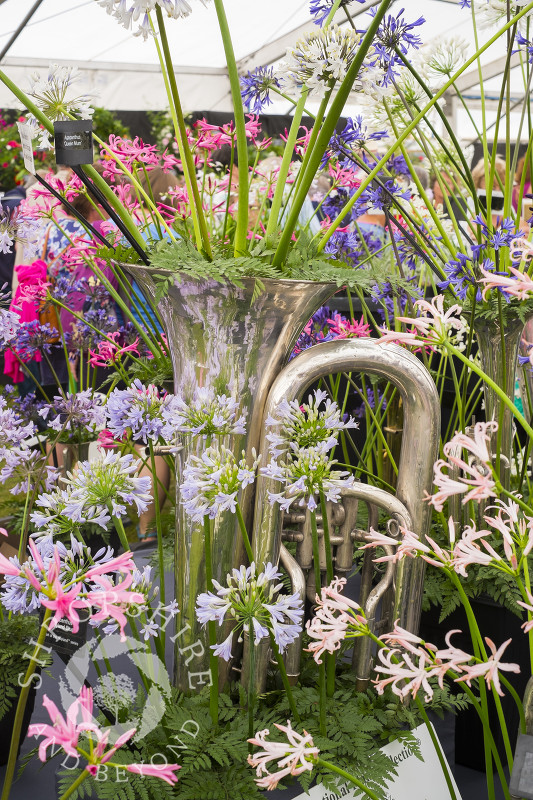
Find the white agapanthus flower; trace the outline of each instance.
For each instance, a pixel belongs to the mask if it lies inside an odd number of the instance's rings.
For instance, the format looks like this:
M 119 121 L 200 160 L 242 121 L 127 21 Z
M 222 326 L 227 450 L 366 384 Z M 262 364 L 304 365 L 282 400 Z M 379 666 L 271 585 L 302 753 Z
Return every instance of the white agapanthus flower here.
M 426 44 L 417 55 L 417 66 L 433 89 L 437 88 L 448 80 L 464 63 L 468 55 L 469 43 L 460 36 L 442 36 L 434 39 Z
M 290 93 L 300 91 L 305 86 L 309 91 L 309 96 L 322 98 L 327 91 L 343 80 L 358 50 L 360 42 L 360 35 L 352 29 L 332 25 L 325 29 L 314 30 L 307 33 L 297 42 L 295 48 L 287 50 L 287 60 L 279 66 L 279 73 L 283 79 L 284 88 Z
M 148 37 L 154 34 L 150 14 L 158 5 L 171 19 L 184 18 L 192 14 L 192 7 L 189 0 L 129 0 L 96 0 L 101 7 L 110 15 L 117 19 L 122 26 L 128 30 L 133 28 L 134 23 L 139 23 L 137 28 L 133 35 L 140 36 L 146 41 Z M 205 7 L 207 0 L 200 0 Z
M 508 18 L 508 5 L 507 0 L 474 0 L 474 10 L 477 24 L 479 28 L 485 28 L 497 25 L 502 25 L 506 23 Z M 530 0 L 514 0 L 510 4 L 510 16 L 513 17 L 523 9 L 527 5 Z M 525 20 L 533 14 L 533 11 L 529 11 L 522 18 L 519 24 L 525 24 Z
M 38 73 L 33 73 L 28 94 L 34 99 L 35 103 L 52 122 L 69 119 L 73 116 L 80 119 L 91 119 L 95 109 L 90 106 L 92 98 L 88 93 L 77 94 L 73 93 L 71 86 L 81 77 L 77 68 L 51 64 L 47 76 L 43 77 Z M 48 140 L 48 134 L 44 133 L 44 139 Z

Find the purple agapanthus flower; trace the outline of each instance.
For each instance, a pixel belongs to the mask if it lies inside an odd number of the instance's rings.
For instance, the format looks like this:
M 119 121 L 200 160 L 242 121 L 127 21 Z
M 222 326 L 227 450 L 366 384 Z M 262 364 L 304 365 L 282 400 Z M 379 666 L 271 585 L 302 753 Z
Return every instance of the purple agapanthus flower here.
M 171 410 L 174 396 L 160 391 L 153 385 L 145 386 L 138 378 L 126 390 L 115 389 L 110 395 L 106 405 L 106 409 L 108 418 L 107 427 L 115 437 L 121 439 L 126 435 L 130 434 L 134 441 L 141 441 L 146 444 L 149 440 L 155 442 L 161 438 L 168 442 L 175 438 L 176 427 Z
M 483 241 L 480 243 L 472 243 L 471 250 L 474 258 L 478 259 L 482 250 L 488 247 L 498 250 L 504 247 L 509 247 L 514 239 L 520 235 L 520 231 L 516 227 L 514 220 L 510 217 L 506 218 L 492 232 L 488 227 L 484 219 L 479 215 L 472 220 L 480 227 Z
M 384 72 L 384 85 L 388 84 L 395 76 L 395 67 L 403 65 L 402 61 L 395 51 L 400 50 L 405 56 L 411 49 L 417 49 L 421 47 L 422 41 L 418 35 L 412 32 L 418 27 L 425 23 L 425 19 L 421 17 L 412 23 L 407 22 L 403 17 L 404 9 L 401 9 L 396 16 L 390 15 L 383 20 L 379 27 L 374 40 L 374 61 Z M 374 16 L 376 12 L 375 6 L 369 13 Z
M 234 397 L 226 394 L 217 394 L 209 387 L 196 387 L 192 397 L 188 399 L 180 395 L 173 397 L 169 412 L 169 417 L 178 432 L 201 436 L 205 438 L 229 434 L 246 434 L 246 411 L 242 412 L 238 409 L 240 405 Z
M 240 76 L 241 92 L 243 103 L 248 106 L 249 111 L 255 114 L 260 114 L 266 106 L 273 104 L 269 93 L 274 89 L 280 89 L 280 81 L 275 77 L 273 67 L 265 66 L 261 66 L 253 70 L 248 72 L 246 76 Z
M 106 413 L 103 403 L 103 396 L 90 390 L 83 390 L 76 393 L 68 393 L 64 396 L 55 396 L 52 403 L 43 405 L 38 414 L 47 421 L 48 427 L 58 432 L 64 428 L 65 431 L 80 431 L 85 429 L 88 433 L 93 433 L 97 430 L 106 427 Z
M 198 595 L 196 606 L 197 617 L 202 626 L 213 620 L 221 626 L 226 618 L 232 620 L 232 631 L 223 642 L 212 646 L 214 654 L 229 662 L 233 637 L 237 633 L 241 642 L 243 632 L 248 633 L 256 645 L 272 633 L 281 653 L 301 634 L 304 609 L 302 601 L 298 593 L 291 595 L 279 594 L 284 585 L 276 581 L 282 576 L 270 562 L 265 565 L 263 572 L 257 574 L 256 567 L 253 562 L 249 567 L 242 566 L 228 575 L 226 587 L 213 580 L 213 584 L 216 592 L 209 591 Z
M 58 331 L 47 323 L 41 325 L 38 319 L 33 321 L 22 323 L 12 344 L 13 349 L 17 352 L 22 360 L 25 361 L 32 359 L 35 354 L 40 353 L 45 353 L 49 354 L 54 346 L 57 346 Z
M 328 16 L 334 4 L 334 0 L 311 0 L 310 5 L 310 13 L 314 18 L 313 20 L 316 25 L 322 27 Z M 341 0 L 340 8 L 349 6 L 353 0 Z M 366 0 L 357 0 L 358 3 L 364 3 Z
M 459 251 L 456 258 L 447 262 L 444 266 L 444 270 L 446 274 L 447 278 L 437 284 L 438 288 L 445 290 L 452 287 L 457 297 L 462 300 L 466 299 L 469 287 L 472 286 L 476 289 L 476 301 L 481 301 L 482 297 L 481 290 L 476 281 L 473 271 L 473 266 L 472 259 Z
M 244 453 L 239 461 L 235 457 L 233 452 L 224 447 L 211 446 L 206 449 L 201 456 L 190 456 L 183 471 L 183 481 L 180 487 L 183 507 L 193 521 L 202 522 L 206 516 L 213 520 L 223 511 L 235 512 L 240 492 L 254 481 L 258 460 L 252 450 L 253 460 L 251 467 L 247 464 Z
M 0 309 L 0 351 L 7 347 L 14 341 L 20 328 L 20 317 L 14 312 L 4 309 Z

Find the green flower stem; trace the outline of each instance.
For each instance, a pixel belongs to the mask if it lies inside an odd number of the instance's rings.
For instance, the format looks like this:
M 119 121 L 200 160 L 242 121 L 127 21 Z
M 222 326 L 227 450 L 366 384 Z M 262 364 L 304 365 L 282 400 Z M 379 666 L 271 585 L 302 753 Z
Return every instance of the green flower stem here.
M 291 125 L 288 138 L 285 146 L 283 158 L 280 168 L 275 191 L 271 207 L 265 235 L 267 242 L 270 242 L 272 236 L 277 231 L 279 214 L 281 207 L 287 178 L 300 125 L 307 96 L 307 91 L 304 91 L 297 104 Z
M 41 650 L 43 644 L 48 630 L 48 624 L 52 614 L 52 609 L 45 609 L 43 620 L 34 650 L 31 656 L 29 664 L 25 674 L 18 701 L 12 731 L 10 746 L 4 781 L 1 798 L 1 800 L 8 800 L 15 771 L 24 714 L 32 682 L 32 677 L 35 673 Z
M 76 780 L 58 800 L 67 800 L 79 787 L 89 776 L 90 774 L 86 768 L 80 774 Z
M 218 726 L 218 657 L 214 655 L 212 646 L 217 644 L 216 627 L 216 623 L 213 619 L 208 622 L 208 633 L 210 649 L 209 657 L 211 677 L 210 690 L 210 712 L 212 721 L 214 726 Z M 208 516 L 206 515 L 203 522 L 204 534 L 206 587 L 208 591 L 213 591 L 212 545 L 211 534 L 211 522 Z
M 248 686 L 248 739 L 254 738 L 255 732 L 254 712 L 255 706 L 255 657 L 255 637 L 252 629 L 250 626 L 249 635 L 249 663 Z M 253 753 L 253 745 L 249 742 L 249 753 Z
M 191 214 L 196 233 L 198 250 L 200 248 L 200 242 L 207 256 L 211 258 L 211 249 L 208 232 L 196 178 L 196 171 L 188 142 L 186 126 L 180 99 L 165 27 L 163 12 L 160 6 L 156 5 L 155 11 L 159 28 L 159 32 L 170 92 L 169 100 L 172 99 L 170 106 L 175 127 L 186 180 L 188 194 L 190 199 Z M 163 60 L 158 46 L 158 55 L 163 69 Z
M 355 785 L 362 791 L 372 800 L 380 800 L 382 799 L 368 787 L 359 780 L 359 779 L 332 763 L 319 758 L 317 762 L 317 765 L 337 774 Z
M 163 539 L 161 519 L 161 512 L 159 498 L 159 489 L 153 443 L 150 439 L 149 446 L 150 460 L 153 479 L 153 484 L 154 502 L 156 526 L 158 551 L 158 556 L 160 579 L 160 596 L 163 602 L 166 603 L 165 592 L 165 577 L 163 547 Z M 165 638 L 164 629 L 161 634 L 162 643 L 164 650 Z
M 501 388 L 474 362 L 466 357 L 463 353 L 446 340 L 443 344 L 449 352 L 455 355 L 485 382 L 498 396 L 510 410 L 523 427 L 529 437 L 533 437 L 533 429 L 528 423 L 522 413 L 516 407 L 513 402 Z
M 276 659 L 287 698 L 291 711 L 291 715 L 298 724 L 300 721 L 300 716 L 297 710 L 292 691 L 292 688 L 289 682 L 285 665 L 272 631 L 269 628 L 269 634 L 272 651 Z
M 363 62 L 372 43 L 376 32 L 384 16 L 390 5 L 390 0 L 382 0 L 359 47 L 358 51 L 341 84 L 332 103 L 309 158 L 307 167 L 293 202 L 277 249 L 273 259 L 273 265 L 280 267 L 285 261 L 289 248 L 292 235 L 300 212 L 314 178 L 319 169 L 321 160 L 343 110 Z M 381 162 L 376 169 L 370 180 L 374 177 L 382 166 Z M 394 144 L 392 151 L 397 148 Z M 389 158 L 389 154 L 383 163 Z
M 533 9 L 533 2 L 530 2 L 501 29 L 488 40 L 482 47 L 478 47 L 474 55 L 468 59 L 450 79 L 436 92 L 428 103 L 414 118 L 368 174 L 354 194 L 335 219 L 322 239 L 318 249 L 322 250 L 341 224 L 345 216 L 352 209 L 368 186 L 398 148 L 408 137 L 443 95 L 467 69 L 515 23 Z M 326 137 L 321 135 L 326 130 L 327 120 L 317 143 L 316 149 L 322 148 L 323 153 L 330 135 L 328 125 L 328 140 L 324 141 Z M 289 241 L 283 240 L 283 248 L 280 240 L 278 259 L 283 255 L 283 259 L 288 251 Z M 350 70 L 345 79 L 328 115 L 330 116 L 342 91 L 350 76 Z M 383 17 L 387 9 L 380 6 L 374 21 L 379 17 Z M 364 39 L 372 31 L 372 40 L 376 29 L 371 24 Z M 288 222 L 294 226 L 294 221 L 291 216 Z M 321 159 L 316 159 L 316 170 Z M 302 205 L 305 198 L 302 198 Z M 278 263 L 277 259 L 274 263 Z
M 311 511 L 310 515 L 312 539 L 314 570 L 316 594 L 320 596 L 321 592 L 321 577 L 319 547 L 316 515 L 316 511 Z M 322 736 L 327 736 L 326 725 L 326 665 L 323 663 L 319 665 L 319 678 L 318 682 L 319 686 L 320 702 L 320 732 Z
M 223 0 L 214 0 L 215 8 L 217 15 L 225 53 L 234 111 L 237 140 L 238 169 L 239 173 L 238 203 L 235 238 L 234 243 L 234 253 L 236 257 L 245 255 L 247 251 L 247 237 L 249 204 L 248 181 L 248 152 L 244 112 L 241 93 L 239 76 L 229 27 L 225 11 Z
M 342 0 L 334 0 L 332 7 L 326 19 L 324 24 L 324 28 L 328 27 L 333 21 L 335 15 L 341 4 Z
M 251 564 L 254 560 L 253 552 L 243 516 L 241 507 L 237 501 L 236 506 L 236 514 L 239 526 L 244 543 L 245 548 L 246 552 Z
M 320 503 L 323 523 L 324 535 L 324 541 L 326 557 L 326 571 L 327 583 L 331 584 L 334 576 L 333 565 L 333 560 L 331 547 L 329 526 L 327 514 L 327 508 L 326 499 L 323 490 L 320 490 Z M 335 668 L 336 660 L 334 652 L 326 654 L 326 689 L 328 697 L 332 697 L 335 690 Z

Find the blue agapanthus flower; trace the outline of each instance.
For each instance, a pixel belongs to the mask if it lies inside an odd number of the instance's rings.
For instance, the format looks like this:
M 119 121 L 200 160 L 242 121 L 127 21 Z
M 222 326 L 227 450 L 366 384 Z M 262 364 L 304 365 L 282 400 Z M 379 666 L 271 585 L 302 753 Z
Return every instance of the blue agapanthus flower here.
M 269 94 L 274 89 L 280 89 L 280 81 L 275 77 L 273 67 L 264 66 L 260 66 L 240 78 L 242 99 L 244 103 L 253 114 L 260 114 L 266 106 L 273 104 Z
M 331 138 L 321 163 L 323 169 L 332 156 L 336 156 L 342 167 L 346 169 L 353 168 L 354 164 L 354 159 L 349 156 L 352 149 L 360 150 L 366 146 L 370 141 L 378 141 L 389 136 L 387 131 L 369 132 L 367 127 L 364 123 L 362 115 L 355 116 L 357 117 L 347 119 L 344 129 L 339 133 L 335 133 Z
M 456 258 L 447 262 L 443 268 L 447 276 L 445 280 L 437 283 L 438 288 L 445 290 L 452 287 L 457 297 L 464 301 L 467 296 L 468 289 L 472 286 L 476 288 L 476 300 L 481 302 L 482 296 L 481 290 L 476 281 L 473 272 L 473 263 L 471 258 L 460 252 L 459 251 Z
M 311 0 L 310 5 L 310 13 L 314 18 L 313 20 L 315 24 L 321 27 L 325 22 L 334 4 L 334 0 Z M 353 0 L 342 0 L 339 7 L 341 8 L 349 5 Z M 360 3 L 364 3 L 366 0 L 356 0 Z
M 471 248 L 474 258 L 478 259 L 482 250 L 488 247 L 498 250 L 504 247 L 509 247 L 514 239 L 521 234 L 517 228 L 514 221 L 511 217 L 506 218 L 501 222 L 500 226 L 491 231 L 482 217 L 479 215 L 474 218 L 473 222 L 480 226 L 483 242 L 471 244 Z
M 374 50 L 376 58 L 374 63 L 379 65 L 384 71 L 384 85 L 388 84 L 395 76 L 394 68 L 403 64 L 402 59 L 397 55 L 397 50 L 406 55 L 410 49 L 419 49 L 423 43 L 419 36 L 412 31 L 426 22 L 423 16 L 413 22 L 406 22 L 403 16 L 405 9 L 401 9 L 396 16 L 390 15 L 383 20 L 377 31 L 374 42 Z M 374 16 L 377 8 L 372 8 L 369 13 Z

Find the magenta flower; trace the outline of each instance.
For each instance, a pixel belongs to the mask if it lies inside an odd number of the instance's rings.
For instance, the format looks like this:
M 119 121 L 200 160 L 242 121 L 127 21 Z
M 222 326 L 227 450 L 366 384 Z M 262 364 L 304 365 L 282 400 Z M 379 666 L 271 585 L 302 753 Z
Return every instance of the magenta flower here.
M 126 641 L 125 628 L 127 621 L 126 612 L 132 604 L 145 605 L 145 596 L 141 593 L 128 590 L 133 580 L 132 574 L 128 574 L 120 583 L 114 584 L 108 575 L 95 575 L 92 580 L 102 588 L 90 591 L 87 595 L 87 605 L 99 608 L 98 612 L 92 614 L 91 618 L 92 622 L 97 623 L 112 618 L 118 623 L 121 637 L 121 641 Z
M 182 767 L 176 764 L 130 764 L 125 767 L 127 771 L 143 776 L 156 777 L 166 781 L 168 784 L 173 785 L 177 782 L 177 777 L 174 773 Z
M 92 367 L 111 367 L 126 354 L 139 356 L 139 352 L 138 348 L 139 342 L 138 336 L 134 342 L 129 345 L 121 346 L 117 343 L 120 336 L 120 332 L 116 331 L 108 334 L 108 339 L 100 341 L 96 351 L 89 349 L 89 362 Z M 108 340 L 113 338 L 113 342 Z
M 76 609 L 87 608 L 87 601 L 79 597 L 82 587 L 82 583 L 76 583 L 66 593 L 57 577 L 53 583 L 51 588 L 52 598 L 42 597 L 41 604 L 47 608 L 55 611 L 55 615 L 50 622 L 49 629 L 51 630 L 59 623 L 61 619 L 66 618 L 72 623 L 74 634 L 79 630 L 79 618 Z
M 53 725 L 34 724 L 29 726 L 28 736 L 46 736 L 39 746 L 39 757 L 44 763 L 47 759 L 47 750 L 49 746 L 62 748 L 64 752 L 78 760 L 80 755 L 89 761 L 85 767 L 86 772 L 93 776 L 97 776 L 100 765 L 107 763 L 111 766 L 144 776 L 157 777 L 172 785 L 178 780 L 174 774 L 180 767 L 176 764 L 155 765 L 135 764 L 113 764 L 109 761 L 117 751 L 133 737 L 137 729 L 131 729 L 120 735 L 112 746 L 108 749 L 111 728 L 100 729 L 93 716 L 93 694 L 90 688 L 82 687 L 80 695 L 70 706 L 64 718 L 52 701 L 45 694 L 43 702 Z M 89 747 L 79 748 L 79 741 L 81 734 L 89 739 Z
M 258 788 L 275 789 L 279 781 L 288 775 L 296 776 L 306 771 L 312 771 L 319 757 L 319 750 L 314 745 L 312 737 L 304 730 L 303 735 L 292 729 L 290 721 L 286 721 L 288 725 L 284 726 L 275 723 L 275 727 L 286 735 L 288 742 L 273 742 L 266 739 L 269 734 L 269 728 L 258 732 L 255 738 L 247 739 L 250 743 L 263 749 L 259 752 L 248 756 L 248 763 L 256 769 L 257 781 Z M 278 771 L 271 773 L 267 770 L 270 761 L 277 761 Z

